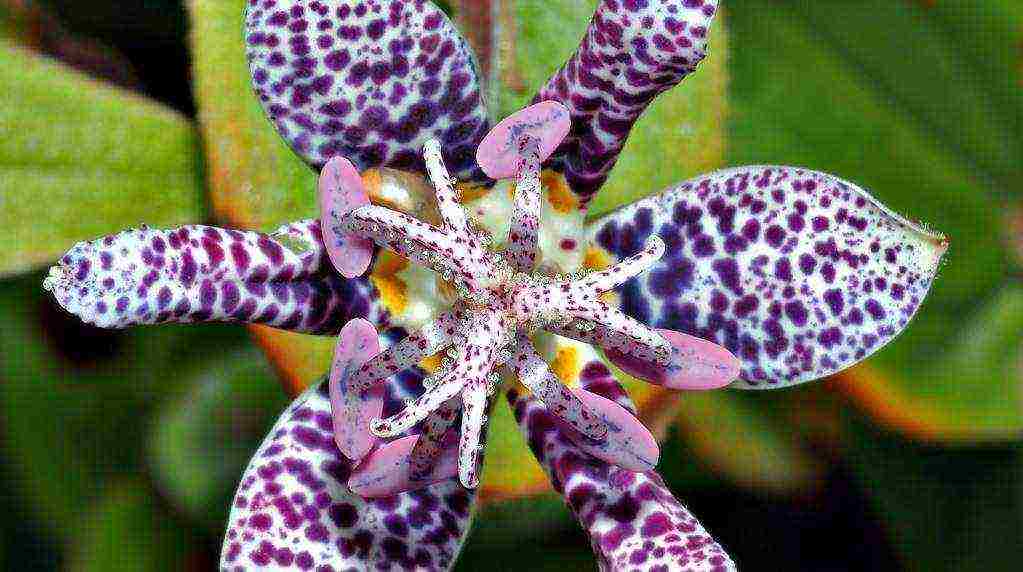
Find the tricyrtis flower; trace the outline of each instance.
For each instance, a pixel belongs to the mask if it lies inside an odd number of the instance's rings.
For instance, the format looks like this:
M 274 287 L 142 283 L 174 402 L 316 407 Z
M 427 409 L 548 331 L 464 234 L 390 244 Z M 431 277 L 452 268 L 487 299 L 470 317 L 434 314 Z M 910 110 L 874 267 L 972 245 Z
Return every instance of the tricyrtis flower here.
M 733 388 L 780 388 L 832 374 L 872 354 L 905 327 L 927 292 L 946 246 L 943 238 L 897 216 L 856 186 L 825 174 L 787 167 L 741 167 L 687 181 L 596 220 L 585 220 L 586 205 L 605 181 L 634 122 L 656 95 L 676 85 L 701 62 L 716 1 L 601 2 L 578 51 L 537 95 L 534 104 L 491 129 L 471 53 L 443 13 L 426 0 L 329 1 L 250 0 L 246 16 L 248 55 L 255 92 L 279 133 L 299 156 L 320 172 L 320 219 L 292 223 L 271 234 L 196 226 L 164 231 L 142 228 L 74 246 L 45 281 L 60 304 L 90 323 L 111 327 L 178 321 L 238 321 L 339 337 L 332 371 L 284 412 L 242 477 L 226 533 L 222 567 L 450 569 L 469 526 L 492 395 L 504 392 L 532 450 L 589 534 L 602 569 L 731 569 L 734 564 L 653 472 L 658 448 L 604 358 L 622 372 L 672 388 L 709 389 L 730 383 Z M 571 355 L 572 368 L 550 366 L 551 356 Z

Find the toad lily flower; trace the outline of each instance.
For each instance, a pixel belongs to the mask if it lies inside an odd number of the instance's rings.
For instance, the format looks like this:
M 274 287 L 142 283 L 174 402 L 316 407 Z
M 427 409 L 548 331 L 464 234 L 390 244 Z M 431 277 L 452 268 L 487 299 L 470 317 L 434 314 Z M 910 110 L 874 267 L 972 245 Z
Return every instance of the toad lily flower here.
M 263 324 L 291 331 L 338 336 L 332 371 L 286 409 L 247 468 L 234 499 L 222 554 L 222 569 L 450 569 L 472 518 L 491 396 L 503 391 L 533 452 L 590 537 L 602 570 L 729 570 L 735 565 L 654 472 L 659 450 L 604 358 L 621 371 L 671 389 L 782 388 L 833 374 L 879 350 L 909 323 L 934 278 L 947 241 L 893 213 L 855 185 L 818 172 L 786 167 L 740 167 L 698 177 L 587 223 L 585 207 L 608 176 L 636 119 L 656 96 L 677 84 L 703 60 L 715 0 L 601 1 L 578 50 L 524 109 L 491 128 L 470 50 L 444 14 L 427 0 L 248 0 L 245 36 L 254 89 L 273 125 L 298 156 L 319 171 L 320 219 L 291 223 L 270 234 L 193 225 L 171 230 L 135 229 L 73 246 L 43 283 L 63 307 L 88 322 L 114 328 L 169 322 L 230 321 Z M 572 355 L 572 368 L 549 366 L 551 355 Z

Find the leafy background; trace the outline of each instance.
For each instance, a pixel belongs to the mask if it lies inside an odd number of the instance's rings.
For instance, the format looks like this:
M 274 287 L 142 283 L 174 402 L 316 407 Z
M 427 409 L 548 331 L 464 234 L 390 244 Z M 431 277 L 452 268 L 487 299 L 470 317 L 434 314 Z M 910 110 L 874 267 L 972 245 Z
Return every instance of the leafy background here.
M 625 158 L 594 209 L 603 210 L 702 171 L 735 163 L 784 163 L 810 166 L 860 182 L 887 204 L 948 234 L 953 244 L 930 299 L 907 333 L 863 366 L 816 385 L 780 392 L 691 394 L 661 411 L 671 423 L 660 467 L 670 484 L 746 570 L 1011 570 L 1023 554 L 1023 453 L 1021 449 L 1023 364 L 1023 4 L 1016 0 L 726 0 L 711 56 L 694 79 L 658 102 L 628 145 Z M 261 228 L 313 212 L 313 176 L 278 142 L 248 91 L 240 38 L 242 0 L 0 0 L 0 365 L 0 446 L 0 562 L 9 570 L 214 570 L 228 500 L 247 458 L 302 376 L 320 366 L 327 343 L 256 335 L 277 348 L 272 365 L 242 328 L 218 325 L 105 332 L 81 325 L 54 307 L 39 288 L 44 267 L 73 242 L 143 222 L 162 226 L 202 221 Z M 499 424 L 485 479 L 488 500 L 477 520 L 459 569 L 573 569 L 593 566 L 585 539 L 556 498 L 515 488 L 536 473 L 519 438 Z M 492 100 L 503 115 L 521 104 L 570 52 L 585 26 L 594 0 L 507 0 L 498 11 L 510 46 L 489 61 Z M 471 0 L 444 3 L 472 40 L 481 34 Z

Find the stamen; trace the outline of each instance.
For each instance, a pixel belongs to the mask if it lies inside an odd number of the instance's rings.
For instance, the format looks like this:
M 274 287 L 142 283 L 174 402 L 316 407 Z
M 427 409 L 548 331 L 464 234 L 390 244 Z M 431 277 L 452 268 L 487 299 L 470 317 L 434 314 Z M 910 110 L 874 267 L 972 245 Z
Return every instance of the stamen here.
M 440 142 L 434 138 L 425 143 L 423 153 L 428 174 L 436 190 L 437 205 L 442 219 L 446 228 L 455 232 L 465 232 L 467 228 L 467 221 L 464 209 L 458 202 L 452 179 L 449 175 L 442 160 Z
M 481 442 L 483 429 L 486 424 L 486 413 L 487 405 L 490 394 L 485 383 L 477 379 L 467 384 L 462 391 L 463 408 L 458 468 L 460 481 L 466 488 L 475 488 L 478 484 L 478 461 L 482 447 Z
M 587 289 L 591 289 L 597 293 L 608 292 L 620 286 L 632 278 L 641 274 L 649 269 L 660 260 L 665 251 L 665 243 L 659 236 L 653 235 L 647 241 L 642 251 L 604 270 L 591 273 L 583 280 L 578 281 Z
M 444 312 L 433 321 L 414 332 L 365 363 L 352 377 L 350 384 L 355 391 L 363 391 L 375 385 L 377 381 L 414 366 L 427 357 L 433 355 L 449 346 L 457 321 L 454 312 Z M 450 353 L 455 348 L 449 348 Z
M 411 453 L 410 458 L 411 470 L 410 475 L 412 480 L 421 480 L 430 474 L 432 468 L 440 454 L 445 436 L 455 421 L 460 407 L 459 398 L 452 398 L 445 402 L 427 418 L 423 425 L 422 432 Z
M 585 334 L 591 337 L 592 341 L 603 348 L 615 350 L 648 361 L 652 361 L 663 365 L 667 363 L 666 357 L 671 348 L 667 340 L 650 328 L 623 313 L 601 300 L 592 300 L 583 305 L 568 309 L 567 313 L 576 318 L 586 320 L 595 326 Z
M 513 358 L 512 367 L 520 382 L 526 387 L 555 415 L 590 439 L 599 440 L 606 437 L 608 428 L 600 418 L 588 411 L 578 397 L 573 393 L 552 373 L 547 364 L 533 347 L 527 336 L 519 334 Z
M 458 237 L 453 237 L 443 230 L 404 214 L 377 205 L 368 205 L 356 209 L 344 215 L 344 228 L 348 232 L 372 239 L 379 245 L 418 263 L 442 271 L 450 271 L 471 290 L 479 289 L 479 285 L 475 277 L 481 273 L 481 269 L 466 257 L 464 245 L 460 245 Z M 389 239 L 387 235 L 400 237 L 400 240 Z
M 527 136 L 521 143 L 521 152 L 522 161 L 515 191 L 513 213 L 505 253 L 505 257 L 517 271 L 530 271 L 536 263 L 539 221 L 541 212 L 540 191 L 540 169 L 539 142 L 535 137 Z
M 418 398 L 406 403 L 404 408 L 396 414 L 386 419 L 374 419 L 370 424 L 370 429 L 374 435 L 384 438 L 392 438 L 400 435 L 425 419 L 445 402 L 458 394 L 466 383 L 466 379 L 461 368 L 456 368 L 441 379 Z

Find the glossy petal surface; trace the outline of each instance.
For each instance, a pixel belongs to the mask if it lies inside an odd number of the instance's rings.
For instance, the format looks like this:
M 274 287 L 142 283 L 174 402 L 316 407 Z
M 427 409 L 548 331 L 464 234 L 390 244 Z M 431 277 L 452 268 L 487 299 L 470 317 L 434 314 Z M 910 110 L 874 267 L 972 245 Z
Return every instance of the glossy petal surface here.
M 623 310 L 642 322 L 712 340 L 731 350 L 742 362 L 742 380 L 733 385 L 746 388 L 771 388 L 801 383 L 835 373 L 867 357 L 895 337 L 907 325 L 927 293 L 947 245 L 945 239 L 893 213 L 859 187 L 829 175 L 787 167 L 741 167 L 698 178 L 624 208 L 592 224 L 590 231 L 593 244 L 613 257 L 622 258 L 635 252 L 651 234 L 659 234 L 668 245 L 668 255 L 649 273 L 618 288 Z
M 600 188 L 614 164 L 635 122 L 656 96 L 673 87 L 694 70 L 705 55 L 708 28 L 717 10 L 717 0 L 672 0 L 657 2 L 641 2 L 604 0 L 599 4 L 579 49 L 537 94 L 534 101 L 555 100 L 564 104 L 571 110 L 573 130 L 555 154 L 553 163 L 563 170 L 570 187 L 586 202 Z
M 302 0 L 253 0 L 248 3 L 245 27 L 247 51 L 253 85 L 265 111 L 281 135 L 298 155 L 319 170 L 332 156 L 348 156 L 360 170 L 384 166 L 423 171 L 419 152 L 426 140 L 434 137 L 443 141 L 449 166 L 462 179 L 483 179 L 474 162 L 474 148 L 489 126 L 470 49 L 444 14 L 429 1 L 382 0 L 325 2 Z
M 508 393 L 509 402 L 532 450 L 548 474 L 556 491 L 563 495 L 572 511 L 589 535 L 601 570 L 632 570 L 723 571 L 736 569 L 731 559 L 688 510 L 674 497 L 656 471 L 634 472 L 604 462 L 579 449 L 568 436 L 562 425 L 533 397 L 514 390 Z M 606 375 L 582 375 L 582 387 L 632 408 L 618 383 L 609 383 Z
M 283 414 L 247 468 L 233 504 L 221 560 L 221 569 L 252 569 L 313 570 L 322 565 L 336 569 L 400 569 L 449 570 L 468 531 L 474 495 L 451 479 L 417 491 L 369 501 L 353 494 L 346 485 L 352 467 L 333 443 L 330 405 L 326 388 L 323 383 L 300 396 Z
M 321 237 L 318 221 L 300 221 L 268 234 L 195 225 L 166 230 L 142 228 L 76 244 L 51 271 L 46 283 L 62 307 L 89 323 L 110 328 L 169 322 L 231 321 L 264 324 L 291 331 L 314 333 L 336 333 L 350 317 L 363 317 L 377 323 L 385 317 L 375 302 L 375 292 L 368 280 L 344 280 L 331 268 Z

